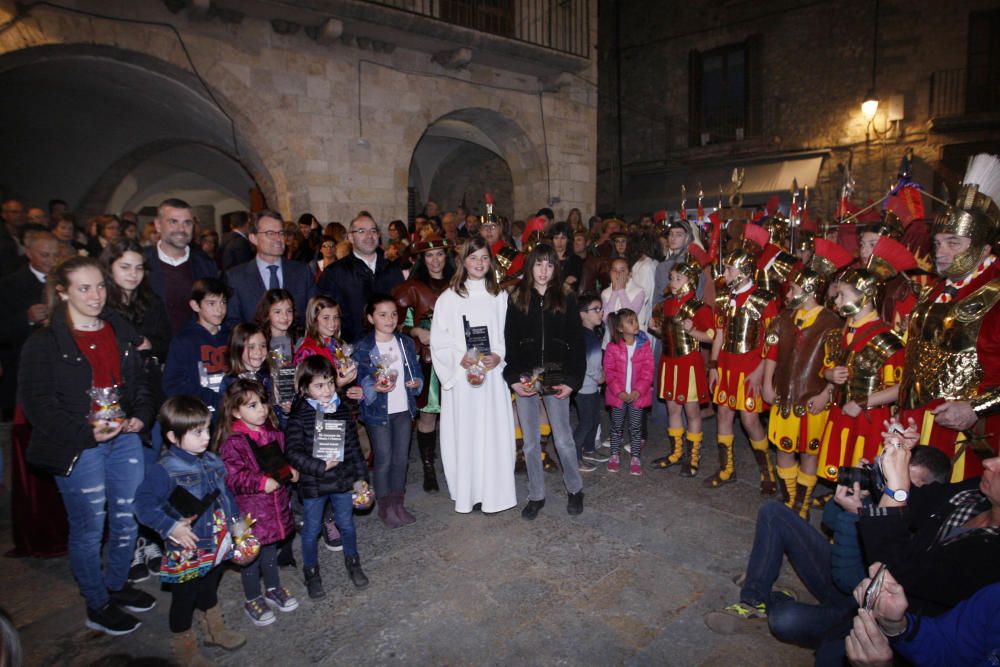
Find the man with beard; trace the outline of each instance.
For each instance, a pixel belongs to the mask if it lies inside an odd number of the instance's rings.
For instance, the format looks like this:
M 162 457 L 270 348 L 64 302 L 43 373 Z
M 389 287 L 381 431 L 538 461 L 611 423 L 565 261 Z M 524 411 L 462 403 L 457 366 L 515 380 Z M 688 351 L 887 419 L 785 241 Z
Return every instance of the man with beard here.
M 933 228 L 936 271 L 944 278 L 922 295 L 910 318 L 899 400 L 904 419 L 913 417 L 920 431 L 920 442 L 942 449 L 954 461 L 951 481 L 959 481 L 982 474 L 982 458 L 996 455 L 1000 448 L 1000 307 L 1000 263 L 992 252 L 1000 225 L 1000 159 L 982 153 L 971 160 L 954 206 L 936 219 Z M 972 455 L 969 449 L 979 452 L 980 456 Z
M 191 206 L 183 200 L 171 198 L 162 202 L 158 207 L 154 225 L 161 238 L 156 245 L 146 248 L 145 261 L 152 289 L 164 302 L 171 323 L 172 335 L 176 335 L 192 317 L 189 302 L 193 283 L 199 279 L 217 277 L 218 269 L 214 261 L 198 248 L 191 247 L 194 225 L 194 219 Z

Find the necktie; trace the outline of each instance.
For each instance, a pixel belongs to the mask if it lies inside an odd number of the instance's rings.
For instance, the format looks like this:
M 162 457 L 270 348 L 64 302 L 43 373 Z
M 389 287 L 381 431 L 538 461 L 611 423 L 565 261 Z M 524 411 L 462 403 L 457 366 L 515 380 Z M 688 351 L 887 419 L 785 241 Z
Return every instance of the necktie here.
M 270 273 L 268 287 L 269 290 L 275 289 L 279 289 L 281 287 L 279 282 L 278 275 L 278 265 L 268 265 L 267 268 Z

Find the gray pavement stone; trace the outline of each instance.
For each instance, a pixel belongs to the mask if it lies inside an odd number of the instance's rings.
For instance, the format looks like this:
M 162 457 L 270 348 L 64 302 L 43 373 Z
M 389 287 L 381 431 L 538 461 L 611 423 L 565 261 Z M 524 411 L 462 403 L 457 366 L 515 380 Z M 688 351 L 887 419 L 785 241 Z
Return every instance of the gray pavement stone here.
M 559 474 L 547 476 L 547 503 L 534 523 L 519 518 L 526 494 L 526 478 L 518 476 L 519 508 L 492 516 L 456 514 L 444 488 L 440 494 L 424 494 L 414 446 L 407 503 L 418 520 L 415 525 L 388 532 L 373 514 L 357 517 L 361 560 L 372 585 L 359 591 L 348 581 L 341 553 L 320 549 L 320 561 L 327 597 L 316 602 L 307 598 L 300 570 L 281 570 L 282 583 L 301 601 L 298 611 L 280 615 L 274 625 L 255 629 L 242 613 L 242 591 L 236 570 L 225 573 L 219 593 L 229 624 L 249 636 L 247 646 L 235 652 L 204 648 L 204 655 L 221 665 L 777 665 L 804 665 L 813 662 L 810 653 L 760 634 L 717 636 L 703 624 L 702 614 L 736 600 L 738 593 L 730 578 L 745 567 L 759 505 L 755 467 L 746 439 L 736 436 L 738 481 L 717 490 L 703 489 L 701 482 L 717 461 L 711 444 L 703 449 L 702 474 L 694 480 L 680 478 L 676 471 L 645 470 L 642 477 L 599 470 L 585 474 L 585 511 L 577 518 L 565 514 L 566 496 Z M 139 585 L 156 596 L 160 604 L 142 617 L 143 626 L 129 637 L 113 639 L 85 630 L 83 605 L 65 559 L 4 559 L 0 568 L 0 601 L 21 631 L 29 665 L 125 664 L 127 656 L 169 659 L 168 595 L 153 578 Z M 651 423 L 646 462 L 663 454 L 666 448 L 661 428 Z M 10 547 L 9 499 L 0 500 L 0 551 Z M 786 565 L 780 584 L 803 590 Z M 714 440 L 714 420 L 706 422 L 706 442 Z

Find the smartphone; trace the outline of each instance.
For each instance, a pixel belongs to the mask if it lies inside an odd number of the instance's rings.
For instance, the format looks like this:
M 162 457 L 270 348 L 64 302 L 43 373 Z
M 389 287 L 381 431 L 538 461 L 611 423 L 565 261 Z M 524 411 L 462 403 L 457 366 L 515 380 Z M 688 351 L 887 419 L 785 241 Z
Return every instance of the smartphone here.
M 865 591 L 863 599 L 863 604 L 865 609 L 871 611 L 874 609 L 880 594 L 882 585 L 887 567 L 886 563 L 882 563 L 876 573 L 872 578 L 868 586 Z

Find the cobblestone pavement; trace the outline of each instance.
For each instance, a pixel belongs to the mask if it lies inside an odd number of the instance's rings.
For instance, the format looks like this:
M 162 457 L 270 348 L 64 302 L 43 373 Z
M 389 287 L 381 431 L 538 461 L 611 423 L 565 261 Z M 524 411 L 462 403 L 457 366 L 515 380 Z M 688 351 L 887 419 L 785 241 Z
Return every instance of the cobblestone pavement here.
M 493 516 L 455 514 L 446 493 L 424 494 L 414 445 L 407 503 L 419 522 L 395 531 L 386 530 L 373 514 L 357 518 L 361 559 L 372 585 L 360 592 L 349 584 L 340 554 L 319 549 L 327 598 L 314 602 L 307 598 L 300 571 L 281 570 L 282 581 L 302 604 L 266 628 L 254 628 L 242 613 L 240 578 L 234 570 L 224 575 L 219 594 L 229 623 L 248 635 L 248 645 L 234 653 L 205 648 L 205 656 L 222 665 L 383 665 L 811 665 L 811 653 L 773 640 L 765 632 L 725 636 L 714 635 L 702 622 L 703 613 L 737 600 L 738 590 L 730 579 L 744 568 L 759 504 L 754 463 L 746 440 L 737 436 L 737 482 L 714 491 L 702 488 L 701 481 L 716 465 L 715 447 L 705 446 L 701 476 L 693 480 L 681 479 L 675 471 L 645 470 L 641 478 L 599 470 L 585 474 L 585 512 L 577 518 L 565 514 L 566 494 L 558 474 L 548 475 L 548 502 L 534 523 L 521 520 L 526 478 L 518 475 L 519 508 Z M 0 563 L 0 603 L 16 621 L 31 665 L 128 664 L 126 657 L 169 658 L 168 595 L 153 578 L 138 586 L 158 596 L 158 607 L 142 616 L 143 626 L 127 638 L 107 638 L 84 628 L 84 609 L 65 559 L 4 559 Z M 0 551 L 11 547 L 8 498 L 0 503 Z M 664 454 L 662 427 L 652 424 L 645 462 Z M 781 583 L 802 592 L 802 586 L 786 566 Z M 706 422 L 706 442 L 714 443 L 713 420 Z

